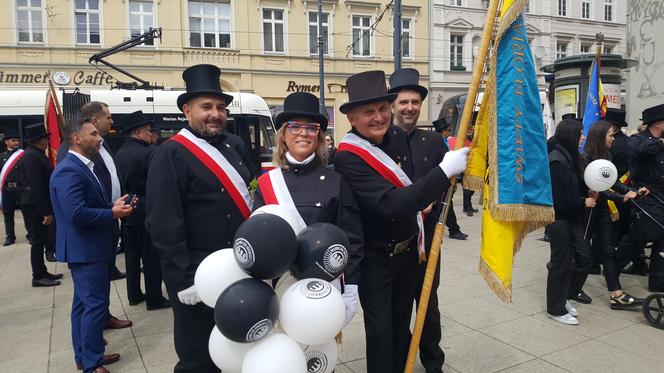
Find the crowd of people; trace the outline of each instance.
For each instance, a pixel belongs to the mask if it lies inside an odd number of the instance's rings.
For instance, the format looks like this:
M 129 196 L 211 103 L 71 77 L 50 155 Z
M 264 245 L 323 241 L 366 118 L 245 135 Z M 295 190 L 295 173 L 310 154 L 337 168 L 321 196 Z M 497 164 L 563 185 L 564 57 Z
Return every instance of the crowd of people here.
M 572 116 L 564 119 L 558 124 L 554 135 L 548 142 L 555 222 L 547 226 L 546 239 L 550 241 L 551 259 L 548 264 L 547 293 L 547 316 L 564 324 L 577 325 L 579 312 L 572 301 L 591 304 L 592 298 L 583 291 L 584 284 L 593 267 L 601 265 L 608 292 L 610 309 L 619 310 L 641 307 L 643 300 L 624 291 L 619 279 L 621 273 L 630 263 L 629 273 L 649 275 L 648 288 L 651 292 L 664 292 L 664 202 L 664 150 L 664 104 L 644 110 L 642 116 L 644 128 L 629 138 L 621 129 L 627 126 L 625 112 L 617 109 L 608 109 L 605 118 L 592 124 L 585 139 L 582 122 Z M 591 162 L 602 159 L 612 161 L 620 178 L 609 190 L 601 192 L 590 190 L 584 181 L 584 170 Z M 644 248 L 651 245 L 650 268 L 645 262 Z
M 63 128 L 64 138 L 54 170 L 45 153 L 49 135 L 42 123 L 25 128 L 26 151 L 20 150 L 18 136 L 6 130 L 1 179 L 7 246 L 15 243 L 13 210 L 20 204 L 31 245 L 32 286 L 58 286 L 64 275 L 48 273 L 43 258 L 68 264 L 74 286 L 71 325 L 76 368 L 89 372 L 107 373 L 105 366 L 120 359 L 120 354 L 105 354 L 103 329 L 130 327 L 132 321 L 115 319 L 109 312 L 110 281 L 126 277 L 128 304 L 135 306 L 144 302 L 148 311 L 171 307 L 174 318 L 174 345 L 179 359 L 175 372 L 219 372 L 208 353 L 208 339 L 215 324 L 213 309 L 202 303 L 193 280 L 198 266 L 210 253 L 232 246 L 234 234 L 254 209 L 286 200 L 297 221 L 304 226 L 322 222 L 338 225 L 350 239 L 349 260 L 343 276 L 343 297 L 348 325 L 361 303 L 363 309 L 368 373 L 403 372 L 411 338 L 410 327 L 414 301 L 419 303 L 428 252 L 451 178 L 464 172 L 468 147 L 452 151 L 456 142 L 444 117 L 433 122 L 434 132 L 418 126 L 420 111 L 429 90 L 419 84 L 419 72 L 408 67 L 391 74 L 388 88 L 383 71 L 365 71 L 347 79 L 348 100 L 339 108 L 352 125 L 337 146 L 327 131 L 328 119 L 320 114 L 318 97 L 301 91 L 285 97 L 284 110 L 273 119 L 277 131 L 273 162 L 275 169 L 260 176 L 242 139 L 225 131 L 232 97 L 220 89 L 220 69 L 211 65 L 194 65 L 183 72 L 186 90 L 176 101 L 188 122 L 178 134 L 158 146 L 155 126 L 139 111 L 113 121 L 108 105 L 92 101 L 81 108 L 80 115 Z M 551 176 L 556 221 L 546 229 L 552 246 L 547 285 L 547 314 L 565 324 L 578 324 L 578 311 L 570 301 L 591 302 L 582 287 L 596 262 L 602 265 L 613 310 L 638 306 L 642 300 L 623 291 L 618 275 L 629 262 L 638 273 L 645 266 L 643 247 L 654 241 L 650 262 L 650 291 L 664 291 L 664 273 L 661 230 L 656 230 L 630 201 L 637 202 L 655 215 L 663 213 L 662 179 L 664 175 L 664 105 L 644 111 L 646 129 L 628 139 L 621 131 L 625 113 L 610 111 L 605 120 L 595 123 L 584 140 L 581 122 L 575 119 L 563 119 L 549 143 Z M 437 267 L 419 348 L 421 362 L 427 373 L 441 372 L 446 357 L 440 346 L 442 328 L 437 296 L 440 272 Z M 630 173 L 608 192 L 589 191 L 583 180 L 584 167 L 596 159 L 613 159 L 621 174 Z M 127 137 L 122 147 L 115 155 L 103 139 L 113 127 Z M 446 223 L 451 239 L 466 240 L 451 206 Z M 114 266 L 119 245 L 125 249 L 126 276 Z M 477 211 L 471 204 L 472 191 L 464 190 L 464 212 L 470 216 Z M 608 201 L 615 203 L 621 218 L 617 221 Z M 472 138 L 472 128 L 463 140 L 467 146 Z M 257 188 L 250 192 L 249 185 L 257 176 Z M 168 299 L 162 295 L 162 280 L 166 287 Z M 145 288 L 140 287 L 143 272 Z

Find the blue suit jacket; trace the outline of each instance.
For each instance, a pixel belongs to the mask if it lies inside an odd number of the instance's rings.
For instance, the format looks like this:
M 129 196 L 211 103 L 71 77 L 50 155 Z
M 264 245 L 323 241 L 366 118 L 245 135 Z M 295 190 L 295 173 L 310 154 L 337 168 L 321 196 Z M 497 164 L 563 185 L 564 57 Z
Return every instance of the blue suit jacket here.
M 94 175 L 82 161 L 72 154 L 67 154 L 64 160 L 59 163 L 51 176 L 50 185 L 50 194 L 56 221 L 56 256 L 59 261 L 71 263 L 84 263 L 114 260 L 113 226 L 115 222 L 112 217 L 112 204 L 108 202 L 105 193 Z

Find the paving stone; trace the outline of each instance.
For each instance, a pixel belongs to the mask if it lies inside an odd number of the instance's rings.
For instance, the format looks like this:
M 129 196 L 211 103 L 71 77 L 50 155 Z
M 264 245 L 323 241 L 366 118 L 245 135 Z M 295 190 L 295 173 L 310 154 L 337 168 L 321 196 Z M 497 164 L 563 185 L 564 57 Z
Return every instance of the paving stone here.
M 498 371 L 501 373 L 563 373 L 567 371 L 553 365 L 540 359 L 536 359 L 508 368 Z
M 12 360 L 17 360 L 48 353 L 49 349 L 49 344 L 51 328 L 38 329 L 23 331 L 16 331 L 12 333 L 4 333 L 0 345 L 0 362 Z
M 519 318 L 524 317 L 523 314 L 513 311 L 500 305 L 494 304 L 480 298 L 475 298 L 470 300 L 456 303 L 447 307 L 443 307 L 441 312 L 446 317 L 462 324 L 472 329 L 480 329 L 500 323 Z
M 136 338 L 136 342 L 144 363 L 146 367 L 154 367 L 166 364 L 175 365 L 179 360 L 175 351 L 172 332 L 167 333 L 157 334 Z
M 647 325 L 637 324 L 597 338 L 598 340 L 610 345 L 638 355 L 642 357 L 657 361 L 664 365 L 664 356 L 661 343 L 653 342 L 660 340 L 664 331 Z
M 14 360 L 9 360 L 0 362 L 0 372 L 23 373 L 46 372 L 48 371 L 48 366 L 49 354 L 41 354 L 39 355 L 34 355 L 27 358 L 20 359 Z
M 475 331 L 455 336 L 447 339 L 445 343 L 446 361 L 447 364 L 460 372 L 491 372 L 517 365 L 533 359 L 534 357 L 507 344 Z

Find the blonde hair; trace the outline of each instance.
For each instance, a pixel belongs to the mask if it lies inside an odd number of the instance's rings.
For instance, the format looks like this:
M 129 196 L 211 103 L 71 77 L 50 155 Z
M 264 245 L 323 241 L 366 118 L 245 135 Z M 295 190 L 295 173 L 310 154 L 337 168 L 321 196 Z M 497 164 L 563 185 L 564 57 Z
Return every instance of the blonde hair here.
M 275 165 L 284 170 L 288 170 L 288 167 L 286 159 L 286 154 L 288 150 L 285 140 L 285 134 L 286 126 L 285 122 L 279 129 L 276 134 L 276 146 L 274 151 L 272 160 Z M 327 146 L 324 140 L 326 133 L 320 129 L 317 136 L 318 143 L 314 151 L 315 156 L 312 162 L 316 165 L 324 166 L 328 164 L 328 153 Z

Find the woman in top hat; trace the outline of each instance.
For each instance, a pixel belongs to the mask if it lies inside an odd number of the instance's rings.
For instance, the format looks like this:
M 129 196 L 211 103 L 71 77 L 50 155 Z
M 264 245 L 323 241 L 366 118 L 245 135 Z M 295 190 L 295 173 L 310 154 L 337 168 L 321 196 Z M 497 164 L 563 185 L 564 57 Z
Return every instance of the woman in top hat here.
M 277 168 L 260 176 L 255 195 L 253 207 L 257 209 L 266 204 L 264 197 L 266 193 L 265 188 L 278 188 L 286 186 L 297 211 L 307 225 L 320 222 L 332 223 L 343 229 L 350 241 L 349 258 L 344 274 L 344 300 L 346 304 L 346 323 L 350 322 L 356 310 L 359 275 L 359 264 L 363 257 L 363 234 L 359 211 L 349 187 L 340 174 L 327 167 L 327 148 L 324 134 L 328 123 L 327 118 L 319 113 L 319 100 L 314 95 L 304 92 L 296 92 L 287 96 L 284 102 L 284 111 L 275 117 L 275 126 L 277 130 L 276 143 L 273 160 Z M 271 172 L 278 172 L 282 175 L 272 175 Z M 284 180 L 281 185 L 277 180 Z

